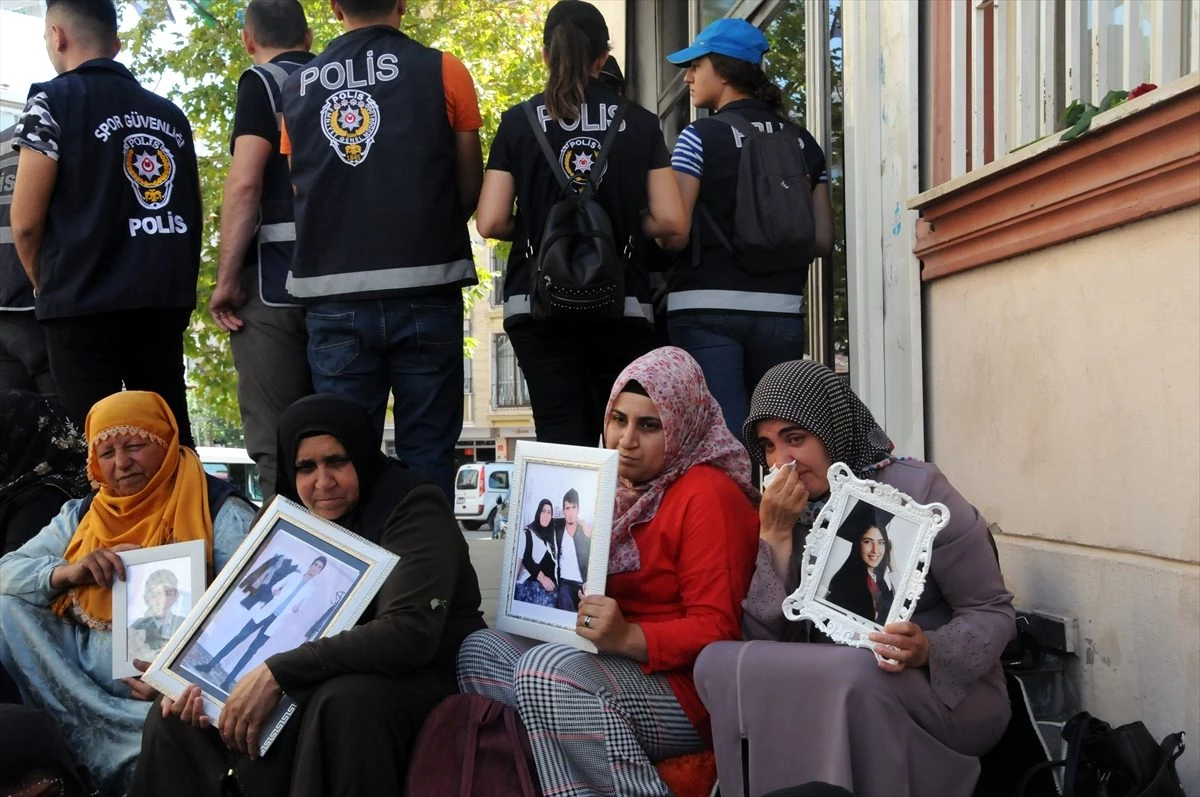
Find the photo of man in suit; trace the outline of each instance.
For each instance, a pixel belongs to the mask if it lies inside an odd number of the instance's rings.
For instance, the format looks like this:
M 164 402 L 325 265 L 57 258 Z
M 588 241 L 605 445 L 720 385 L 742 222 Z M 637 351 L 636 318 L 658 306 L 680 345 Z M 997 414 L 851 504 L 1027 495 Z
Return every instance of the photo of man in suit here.
M 250 618 L 238 634 L 228 643 L 207 663 L 196 667 L 197 672 L 207 673 L 217 666 L 221 660 L 252 634 L 258 633 L 240 660 L 229 672 L 220 686 L 227 693 L 231 691 L 239 675 L 254 655 L 270 638 L 286 615 L 285 612 L 297 613 L 312 591 L 312 580 L 321 573 L 327 562 L 325 556 L 318 556 L 302 576 L 297 572 L 290 573 L 276 583 L 271 589 L 271 597 L 267 602 L 256 605 L 251 611 Z

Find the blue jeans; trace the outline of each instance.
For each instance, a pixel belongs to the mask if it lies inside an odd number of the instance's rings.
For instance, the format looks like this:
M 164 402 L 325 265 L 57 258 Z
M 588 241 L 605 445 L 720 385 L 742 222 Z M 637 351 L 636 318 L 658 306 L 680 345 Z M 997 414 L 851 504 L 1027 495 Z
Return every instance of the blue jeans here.
M 736 437 L 741 441 L 742 425 L 748 416 L 749 400 L 755 387 L 768 370 L 779 363 L 802 358 L 805 354 L 806 322 L 804 315 L 767 315 L 712 313 L 699 313 L 673 316 L 668 319 L 668 332 L 672 344 L 684 349 L 700 364 L 710 391 L 721 406 L 726 424 Z
M 315 391 L 340 394 L 361 404 L 369 412 L 381 443 L 389 389 L 393 397 L 396 454 L 413 467 L 421 470 L 451 498 L 453 494 L 454 450 L 463 422 L 463 329 L 461 297 L 444 293 L 381 300 L 329 301 L 307 307 L 308 357 Z

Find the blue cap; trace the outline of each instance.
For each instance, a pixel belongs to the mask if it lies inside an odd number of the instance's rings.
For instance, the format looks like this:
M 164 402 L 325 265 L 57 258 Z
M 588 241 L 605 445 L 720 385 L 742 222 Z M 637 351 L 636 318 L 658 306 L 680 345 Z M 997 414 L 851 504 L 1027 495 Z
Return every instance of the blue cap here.
M 689 47 L 671 54 L 666 58 L 670 63 L 683 66 L 705 55 L 715 53 L 758 65 L 769 47 L 766 37 L 759 29 L 742 19 L 724 18 L 715 21 L 701 31 Z

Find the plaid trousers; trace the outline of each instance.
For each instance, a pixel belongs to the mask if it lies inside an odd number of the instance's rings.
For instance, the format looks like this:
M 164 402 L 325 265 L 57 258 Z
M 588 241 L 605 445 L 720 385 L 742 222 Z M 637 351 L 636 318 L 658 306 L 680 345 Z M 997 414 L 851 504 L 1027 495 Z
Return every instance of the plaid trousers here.
M 652 762 L 701 750 L 704 745 L 662 674 L 645 674 L 634 660 L 616 656 L 591 654 L 565 645 L 538 642 L 484 629 L 467 637 L 458 654 L 459 691 L 484 695 L 516 708 L 528 731 L 543 794 L 547 797 L 591 797 L 595 795 L 618 795 L 622 797 L 671 797 Z

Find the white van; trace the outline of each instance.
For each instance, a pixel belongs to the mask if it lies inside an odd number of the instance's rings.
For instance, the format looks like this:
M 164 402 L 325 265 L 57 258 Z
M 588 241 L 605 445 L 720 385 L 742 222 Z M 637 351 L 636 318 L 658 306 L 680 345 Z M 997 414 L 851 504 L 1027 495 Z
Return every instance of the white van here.
M 196 447 L 196 452 L 200 459 L 206 472 L 214 477 L 228 481 L 257 505 L 261 505 L 262 498 L 257 467 L 246 451 L 240 448 L 204 447 Z
M 478 462 L 461 465 L 456 475 L 454 509 L 455 516 L 467 530 L 478 530 L 485 523 L 492 529 L 496 528 L 496 518 L 500 507 L 510 499 L 513 462 Z

